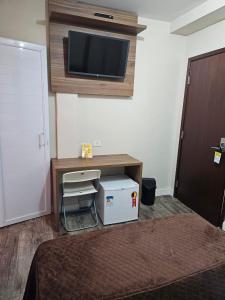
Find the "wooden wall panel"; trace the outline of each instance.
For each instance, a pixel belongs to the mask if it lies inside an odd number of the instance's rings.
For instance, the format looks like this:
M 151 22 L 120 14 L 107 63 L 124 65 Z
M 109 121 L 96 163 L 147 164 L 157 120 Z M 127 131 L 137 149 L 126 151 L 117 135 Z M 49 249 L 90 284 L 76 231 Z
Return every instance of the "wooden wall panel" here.
M 128 29 L 132 30 L 137 29 L 144 28 L 145 26 L 137 24 L 137 18 L 136 14 L 126 12 L 107 8 L 90 5 L 73 1 L 74 0 L 49 0 L 49 32 L 50 64 L 51 88 L 52 92 L 67 93 L 94 95 L 117 96 L 133 96 L 134 75 L 136 52 L 136 35 L 133 30 L 133 34 L 130 34 Z M 88 77 L 70 74 L 67 72 L 68 68 L 68 32 L 69 30 L 89 33 L 130 40 L 130 46 L 126 74 L 124 80 L 90 77 Z M 85 18 L 89 18 L 93 22 L 96 18 L 96 23 L 99 18 L 94 16 L 95 11 L 96 12 L 113 15 L 115 19 L 105 19 L 105 22 L 109 22 L 114 26 L 110 32 L 105 25 L 101 29 L 88 25 L 84 22 Z M 128 28 L 126 33 L 122 33 L 123 31 L 114 32 L 115 26 L 120 26 L 124 25 L 123 29 Z M 77 21 L 76 16 L 82 17 L 83 23 L 81 24 Z
M 53 92 L 70 93 L 97 95 L 126 96 L 132 96 L 133 94 L 134 71 L 135 65 L 136 43 L 136 36 L 132 36 L 89 29 L 55 23 L 50 23 L 50 56 L 51 64 L 50 62 L 51 80 L 51 88 Z M 116 37 L 130 40 L 130 47 L 127 66 L 126 75 L 124 80 L 111 80 L 103 78 L 96 78 L 72 75 L 67 72 L 67 55 L 68 31 L 70 30 L 93 33 L 100 35 L 106 35 L 112 37 Z
M 90 18 L 97 21 L 98 20 L 102 20 L 102 18 L 93 15 L 96 13 L 100 13 L 104 14 L 113 15 L 114 19 L 107 19 L 106 18 L 107 22 L 119 24 L 133 25 L 137 25 L 138 19 L 137 15 L 135 13 L 119 10 L 98 6 L 88 4 L 73 0 L 49 0 L 49 12 L 50 16 L 53 13 L 58 13 L 66 15 L 79 16 Z

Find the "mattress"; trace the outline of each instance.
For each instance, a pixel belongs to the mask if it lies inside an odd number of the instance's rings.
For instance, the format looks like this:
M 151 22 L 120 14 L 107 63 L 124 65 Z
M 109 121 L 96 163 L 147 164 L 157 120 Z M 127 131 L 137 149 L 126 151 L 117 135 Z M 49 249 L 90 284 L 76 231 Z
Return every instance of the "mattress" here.
M 185 213 L 170 217 L 145 221 L 141 221 L 73 236 L 66 236 L 45 242 L 37 249 L 31 267 L 23 300 L 56 300 L 60 299 L 67 300 L 95 300 L 130 299 L 179 300 L 212 299 L 220 300 L 225 299 L 225 234 L 219 229 L 215 227 L 194 213 Z

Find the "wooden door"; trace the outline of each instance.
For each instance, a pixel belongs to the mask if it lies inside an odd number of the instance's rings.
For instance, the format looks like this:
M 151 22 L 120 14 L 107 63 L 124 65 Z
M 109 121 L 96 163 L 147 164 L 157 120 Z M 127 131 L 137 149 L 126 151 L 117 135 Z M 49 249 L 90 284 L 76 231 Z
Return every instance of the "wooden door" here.
M 31 218 L 50 213 L 50 193 L 49 171 L 50 163 L 48 139 L 48 108 L 47 72 L 46 47 L 0 38 L 0 227 L 26 220 Z
M 222 156 L 220 164 L 214 164 L 214 156 L 215 152 L 211 147 L 220 145 L 220 138 L 225 137 L 225 49 L 212 52 L 190 59 L 188 69 L 186 88 L 181 129 L 175 188 L 175 196 L 181 201 L 216 226 L 221 226 L 224 216 L 223 205 L 225 181 L 225 152 Z

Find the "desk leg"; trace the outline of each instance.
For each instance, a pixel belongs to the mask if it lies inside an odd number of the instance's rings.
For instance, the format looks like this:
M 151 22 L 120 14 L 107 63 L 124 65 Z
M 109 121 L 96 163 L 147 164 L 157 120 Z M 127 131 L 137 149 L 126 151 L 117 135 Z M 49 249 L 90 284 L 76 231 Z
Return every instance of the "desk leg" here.
M 58 205 L 59 199 L 59 193 L 58 182 L 58 178 L 57 171 L 54 169 L 52 169 L 52 204 L 53 206 L 54 222 L 55 229 L 58 233 L 59 229 L 59 203 Z
M 136 182 L 139 184 L 139 214 L 140 212 L 140 207 L 142 191 L 142 164 L 135 166 L 129 166 L 125 167 L 125 174 L 131 178 Z
M 139 184 L 139 204 L 141 200 L 142 188 L 142 164 L 134 166 L 129 166 L 125 167 L 125 174 L 131 178 Z

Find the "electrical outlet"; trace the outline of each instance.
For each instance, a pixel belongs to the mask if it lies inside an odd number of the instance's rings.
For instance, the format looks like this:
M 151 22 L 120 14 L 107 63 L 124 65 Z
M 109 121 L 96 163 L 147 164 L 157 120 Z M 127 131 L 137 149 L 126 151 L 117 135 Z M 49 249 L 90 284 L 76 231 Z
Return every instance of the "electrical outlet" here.
M 96 140 L 93 142 L 93 146 L 96 147 L 102 147 L 102 143 L 101 140 Z

